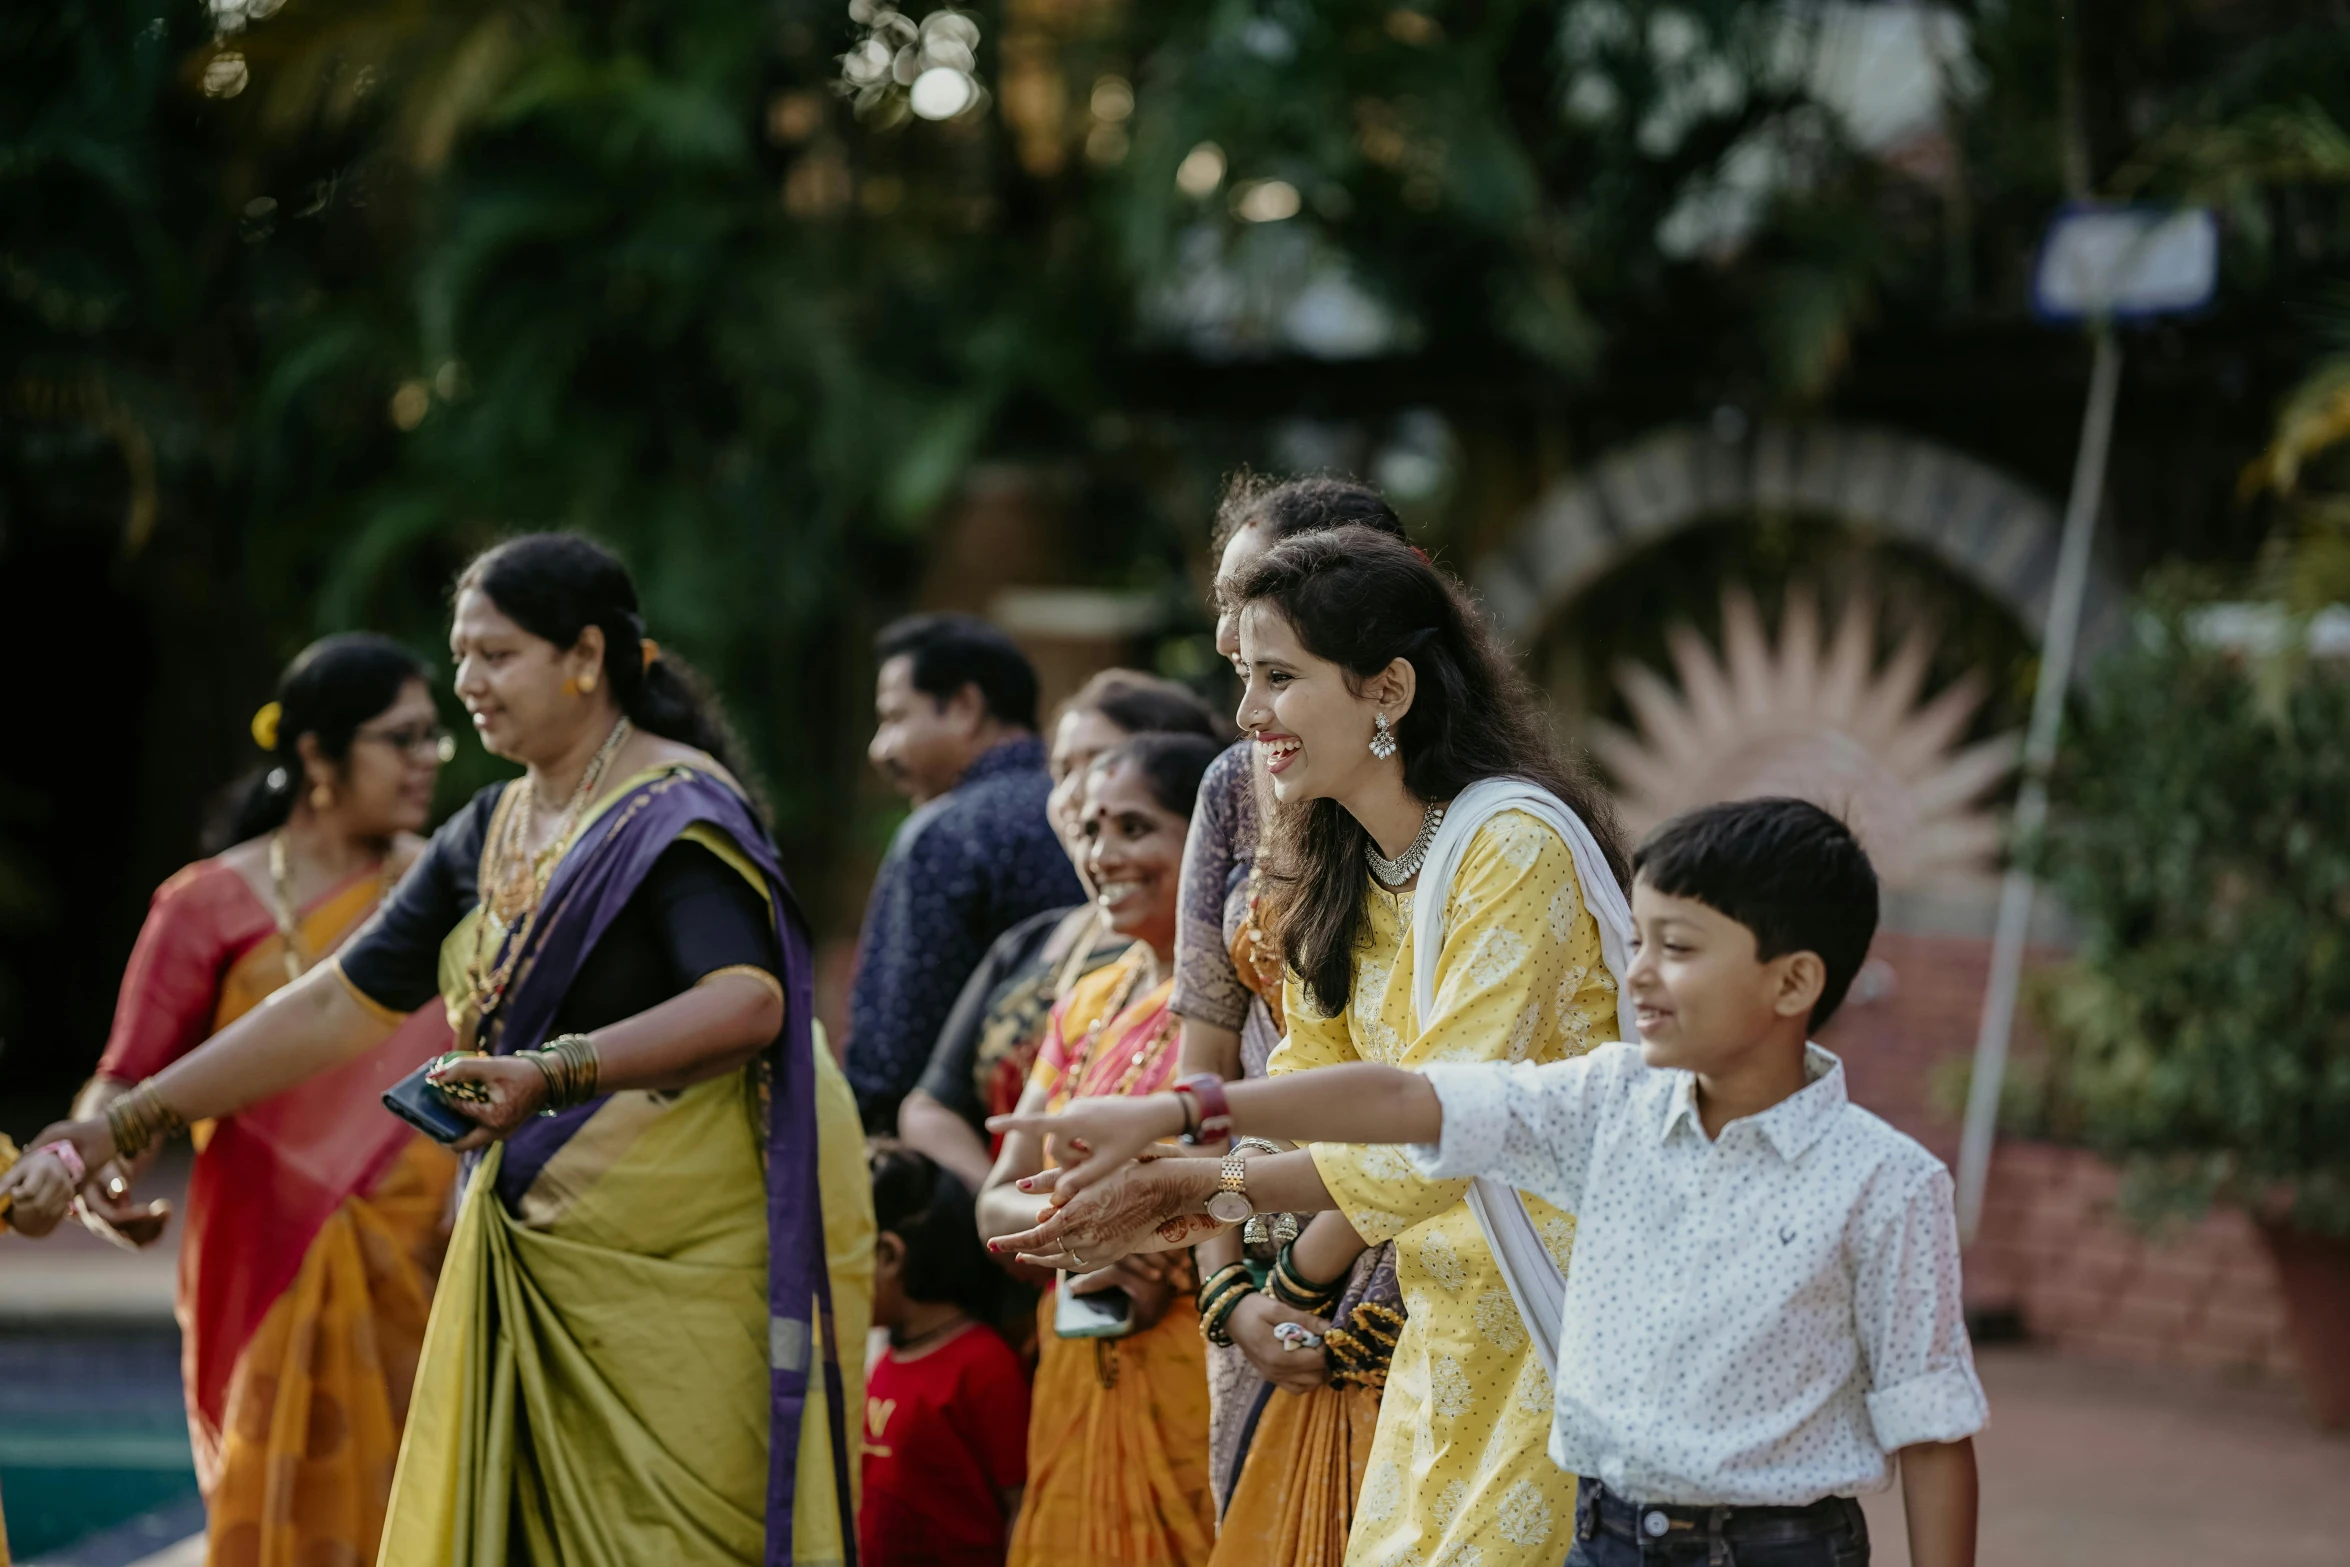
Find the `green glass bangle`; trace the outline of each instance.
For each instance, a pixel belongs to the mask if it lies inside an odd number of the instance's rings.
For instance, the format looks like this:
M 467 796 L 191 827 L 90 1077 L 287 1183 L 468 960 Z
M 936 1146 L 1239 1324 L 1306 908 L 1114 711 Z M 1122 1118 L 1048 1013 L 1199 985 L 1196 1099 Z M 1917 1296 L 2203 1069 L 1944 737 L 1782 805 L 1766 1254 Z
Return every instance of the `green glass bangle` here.
M 1244 1298 L 1257 1292 L 1252 1282 L 1246 1288 L 1237 1288 L 1226 1291 L 1212 1307 L 1202 1313 L 1200 1324 L 1202 1336 L 1210 1343 L 1222 1347 L 1230 1347 L 1232 1343 L 1227 1326 L 1230 1318 Z
M 1270 1292 L 1287 1304 L 1318 1313 L 1337 1299 L 1342 1291 L 1345 1276 L 1322 1283 L 1314 1283 L 1305 1279 L 1295 1265 L 1293 1242 L 1282 1248 L 1275 1261 L 1270 1277 Z

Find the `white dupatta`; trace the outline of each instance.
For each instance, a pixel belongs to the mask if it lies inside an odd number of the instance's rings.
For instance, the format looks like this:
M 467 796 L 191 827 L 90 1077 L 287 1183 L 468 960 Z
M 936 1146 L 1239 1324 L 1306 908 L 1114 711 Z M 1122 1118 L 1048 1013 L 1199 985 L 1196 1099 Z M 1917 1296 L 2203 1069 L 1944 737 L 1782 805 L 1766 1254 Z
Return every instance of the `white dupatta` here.
M 1458 869 L 1476 832 L 1503 811 L 1522 810 L 1556 831 L 1571 852 L 1584 903 L 1597 923 L 1604 964 L 1616 982 L 1619 1039 L 1637 1040 L 1627 980 L 1633 926 L 1627 901 L 1591 829 L 1555 795 L 1522 778 L 1494 778 L 1473 785 L 1452 801 L 1420 872 L 1413 909 L 1414 964 L 1412 994 L 1416 1032 L 1434 1013 L 1437 962 L 1445 936 L 1445 910 Z M 1467 1198 L 1544 1368 L 1555 1380 L 1563 1316 L 1565 1276 L 1544 1246 L 1519 1193 L 1495 1180 L 1473 1179 Z

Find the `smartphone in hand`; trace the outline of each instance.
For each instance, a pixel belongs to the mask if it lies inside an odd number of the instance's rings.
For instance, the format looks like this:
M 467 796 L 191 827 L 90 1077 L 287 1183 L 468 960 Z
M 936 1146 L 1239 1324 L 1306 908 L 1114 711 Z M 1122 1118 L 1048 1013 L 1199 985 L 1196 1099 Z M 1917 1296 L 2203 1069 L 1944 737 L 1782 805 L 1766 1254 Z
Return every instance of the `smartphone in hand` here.
M 1083 1295 L 1072 1293 L 1065 1279 L 1057 1294 L 1054 1319 L 1055 1334 L 1062 1338 L 1115 1338 L 1129 1335 L 1134 1331 L 1132 1298 L 1123 1290 L 1111 1289 Z

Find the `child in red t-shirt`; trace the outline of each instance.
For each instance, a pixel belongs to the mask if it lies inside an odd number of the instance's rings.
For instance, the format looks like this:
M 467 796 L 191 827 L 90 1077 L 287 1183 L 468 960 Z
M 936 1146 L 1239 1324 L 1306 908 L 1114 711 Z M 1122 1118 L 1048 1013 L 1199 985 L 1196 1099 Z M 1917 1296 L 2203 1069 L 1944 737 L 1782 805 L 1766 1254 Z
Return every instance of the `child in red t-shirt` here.
M 977 1237 L 971 1195 L 957 1178 L 917 1151 L 879 1142 L 868 1157 L 878 1231 L 875 1251 L 874 1324 L 889 1330 L 891 1346 L 868 1375 L 859 1551 L 863 1567 L 1001 1567 L 1025 1481 L 1029 1393 L 1026 1370 L 1004 1340 L 980 1321 L 992 1297 L 994 1270 Z

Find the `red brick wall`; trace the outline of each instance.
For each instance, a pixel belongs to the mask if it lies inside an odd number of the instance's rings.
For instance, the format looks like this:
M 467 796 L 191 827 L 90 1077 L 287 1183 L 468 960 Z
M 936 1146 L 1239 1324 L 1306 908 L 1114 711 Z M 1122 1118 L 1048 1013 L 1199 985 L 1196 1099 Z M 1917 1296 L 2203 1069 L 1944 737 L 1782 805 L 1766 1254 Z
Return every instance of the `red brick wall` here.
M 2086 1152 L 2029 1143 L 2002 1143 L 1993 1161 L 1980 1234 L 1966 1258 L 1968 1300 L 1974 1310 L 2017 1310 L 2031 1338 L 2086 1357 L 2216 1369 L 2256 1376 L 2290 1376 L 2293 1370 L 2275 1269 L 2248 1220 L 2234 1210 L 2217 1210 L 2200 1222 L 2151 1243 L 2113 1215 L 2116 1173 Z M 1884 932 L 1871 952 L 1883 994 L 1851 1001 L 1820 1039 L 1844 1059 L 1853 1097 L 1955 1165 L 1960 1127 L 1935 1104 L 1934 1082 L 1942 1063 L 1971 1057 L 1988 964 L 1988 940 Z M 2028 1030 L 2019 1028 L 2017 1050 L 2032 1048 Z
M 1970 1303 L 2019 1309 L 2030 1337 L 2087 1356 L 2140 1363 L 2211 1368 L 2247 1375 L 2289 1377 L 2295 1372 L 2274 1265 L 2249 1220 L 2238 1209 L 2216 1209 L 2199 1222 L 2152 1243 L 2111 1216 L 2118 1177 L 2104 1162 L 2081 1150 L 2026 1143 L 2003 1144 L 1993 1162 L 1980 1236 L 1965 1259 Z

